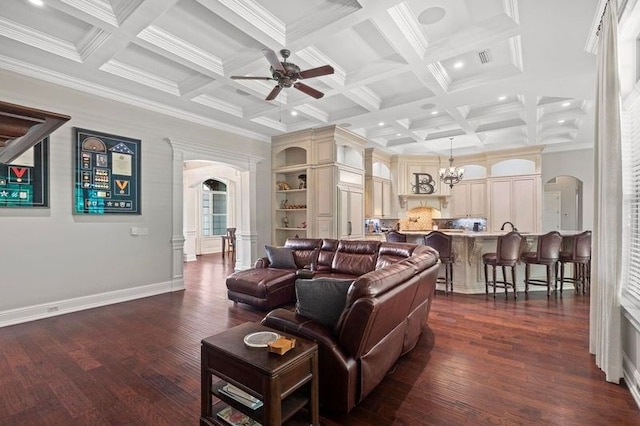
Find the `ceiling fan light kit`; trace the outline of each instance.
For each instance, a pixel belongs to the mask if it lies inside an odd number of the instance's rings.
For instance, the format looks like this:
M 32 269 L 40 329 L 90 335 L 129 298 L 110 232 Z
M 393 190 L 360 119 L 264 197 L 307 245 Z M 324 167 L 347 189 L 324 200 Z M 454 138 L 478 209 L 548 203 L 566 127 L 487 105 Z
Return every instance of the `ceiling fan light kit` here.
M 293 87 L 306 94 L 317 99 L 324 97 L 324 93 L 296 80 L 318 77 L 335 73 L 334 70 L 330 65 L 326 65 L 319 67 L 301 71 L 299 67 L 295 64 L 287 61 L 291 53 L 289 49 L 283 49 L 279 51 L 283 59 L 281 63 L 274 51 L 265 47 L 262 51 L 265 57 L 270 64 L 270 69 L 271 77 L 247 76 L 231 76 L 231 79 L 240 80 L 273 80 L 277 82 L 276 85 L 266 98 L 267 101 L 275 99 L 283 88 L 288 88 Z

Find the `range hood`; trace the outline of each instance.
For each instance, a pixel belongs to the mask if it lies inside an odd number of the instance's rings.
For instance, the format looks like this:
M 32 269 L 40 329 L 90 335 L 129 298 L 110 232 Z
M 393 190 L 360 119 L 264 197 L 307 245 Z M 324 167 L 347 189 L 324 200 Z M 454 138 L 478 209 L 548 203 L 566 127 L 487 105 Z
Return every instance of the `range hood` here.
M 0 101 L 0 163 L 8 164 L 53 132 L 71 118 L 68 116 L 4 102 Z

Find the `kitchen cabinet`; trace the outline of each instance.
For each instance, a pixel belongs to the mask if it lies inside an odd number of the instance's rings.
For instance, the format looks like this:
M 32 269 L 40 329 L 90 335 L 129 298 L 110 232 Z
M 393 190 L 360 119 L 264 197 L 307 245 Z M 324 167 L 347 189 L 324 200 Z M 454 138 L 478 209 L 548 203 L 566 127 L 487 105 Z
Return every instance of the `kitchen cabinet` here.
M 539 232 L 541 216 L 540 187 L 540 175 L 525 175 L 494 178 L 487 179 L 489 187 L 489 226 L 491 231 L 498 231 L 504 222 L 512 222 L 520 232 Z
M 389 179 L 385 179 L 375 177 L 366 179 L 365 184 L 365 217 L 372 218 L 383 218 L 391 216 L 391 183 Z
M 455 218 L 468 217 L 478 217 L 482 218 L 487 216 L 486 199 L 486 179 L 476 180 L 463 181 L 455 185 L 452 189 L 452 196 L 449 202 L 450 206 L 450 216 Z
M 353 240 L 364 239 L 364 230 L 363 226 L 364 220 L 364 194 L 362 190 L 346 187 L 338 186 L 338 239 L 349 239 Z

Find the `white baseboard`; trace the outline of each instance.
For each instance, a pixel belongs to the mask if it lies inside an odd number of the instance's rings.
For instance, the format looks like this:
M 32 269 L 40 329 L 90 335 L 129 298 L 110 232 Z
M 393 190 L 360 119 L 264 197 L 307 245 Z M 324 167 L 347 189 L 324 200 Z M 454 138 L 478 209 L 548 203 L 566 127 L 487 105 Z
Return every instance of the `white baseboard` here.
M 623 376 L 627 386 L 635 401 L 637 406 L 640 408 L 640 372 L 636 370 L 632 361 L 628 358 L 626 354 L 623 354 Z
M 4 311 L 0 311 L 0 327 L 22 323 L 88 309 L 132 300 L 170 292 L 184 290 L 184 285 L 180 283 L 173 283 L 170 281 L 166 282 L 142 286 L 70 299 L 55 301 L 42 304 Z

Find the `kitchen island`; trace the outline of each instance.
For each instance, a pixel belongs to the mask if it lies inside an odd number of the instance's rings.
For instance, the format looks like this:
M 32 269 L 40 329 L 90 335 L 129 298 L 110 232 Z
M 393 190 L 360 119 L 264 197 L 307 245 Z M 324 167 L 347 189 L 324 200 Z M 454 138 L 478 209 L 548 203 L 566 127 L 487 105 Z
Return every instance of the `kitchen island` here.
M 478 294 L 485 292 L 484 266 L 482 260 L 482 254 L 496 251 L 497 241 L 498 236 L 505 235 L 508 231 L 487 232 L 483 231 L 477 232 L 461 230 L 450 230 L 443 229 L 439 231 L 453 237 L 453 251 L 455 262 L 453 268 L 453 293 Z M 522 232 L 523 240 L 521 251 L 536 251 L 537 236 L 545 233 L 528 233 Z M 424 244 L 424 236 L 432 231 L 402 231 L 407 237 L 407 242 Z M 519 263 L 516 268 L 516 289 L 519 293 L 524 291 L 525 263 Z M 533 278 L 542 278 L 545 273 L 545 267 L 532 265 L 531 273 Z M 575 235 L 583 231 L 560 231 L 563 237 Z M 546 291 L 545 287 L 532 286 L 529 291 Z M 572 291 L 571 285 L 567 286 L 565 281 L 565 291 Z M 444 284 L 438 284 L 437 289 L 444 290 Z M 501 270 L 498 276 L 502 276 Z

